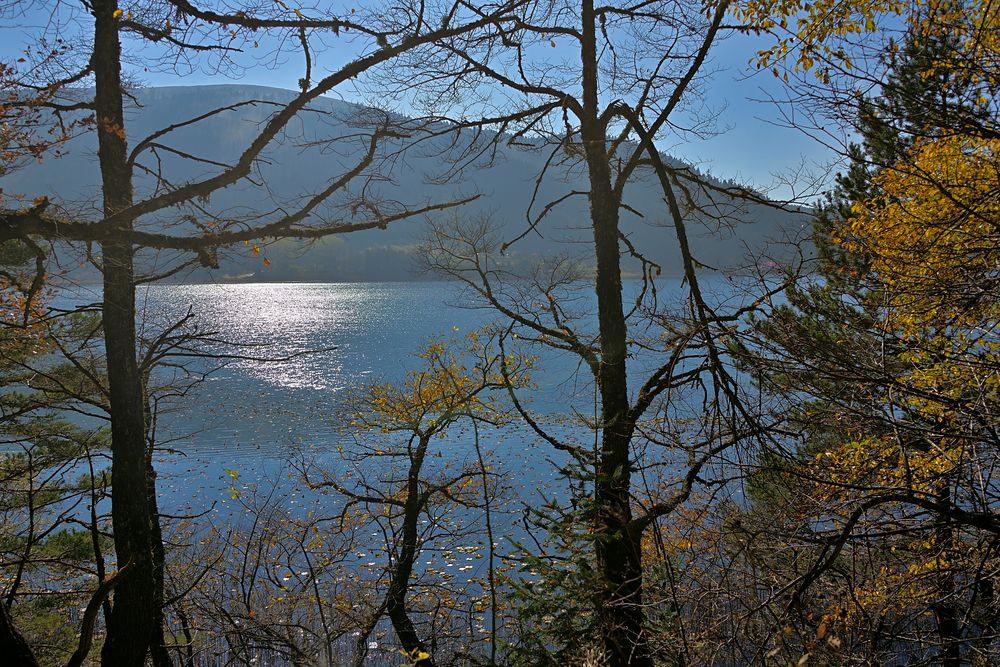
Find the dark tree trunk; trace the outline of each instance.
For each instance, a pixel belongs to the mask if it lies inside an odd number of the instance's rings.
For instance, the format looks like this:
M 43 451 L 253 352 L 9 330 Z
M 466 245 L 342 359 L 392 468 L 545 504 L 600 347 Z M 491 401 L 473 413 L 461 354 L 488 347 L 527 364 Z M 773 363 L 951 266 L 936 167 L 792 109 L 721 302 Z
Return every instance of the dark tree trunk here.
M 598 77 L 596 43 L 596 23 L 593 0 L 584 0 L 582 10 L 583 36 L 581 54 L 583 72 L 583 113 L 581 119 L 581 135 L 587 160 L 590 185 L 590 204 L 596 259 L 595 289 L 597 300 L 601 355 L 598 378 L 601 407 L 601 449 L 595 479 L 596 531 L 600 537 L 596 542 L 597 563 L 603 579 L 598 616 L 606 664 L 616 667 L 627 665 L 651 665 L 645 643 L 640 540 L 629 528 L 632 519 L 630 499 L 631 467 L 629 448 L 633 429 L 628 422 L 629 401 L 627 388 L 626 357 L 627 328 L 622 301 L 619 238 L 619 207 L 613 188 L 606 142 L 606 129 L 598 114 Z
M 152 460 L 152 443 L 150 443 L 147 453 L 147 471 L 149 514 L 150 519 L 153 575 L 153 611 L 154 615 L 152 633 L 150 640 L 150 651 L 154 667 L 170 667 L 172 663 L 166 645 L 164 631 L 165 627 L 164 606 L 165 555 L 156 496 L 156 475 Z
M 17 629 L 5 604 L 0 603 L 0 653 L 3 657 L 3 664 L 12 667 L 39 667 L 39 664 L 27 642 Z
M 975 617 L 979 630 L 974 642 L 971 660 L 973 667 L 985 667 L 990 664 L 990 647 L 998 632 L 998 618 L 995 587 L 992 577 L 986 574 L 980 574 L 975 584 L 975 599 L 978 612 Z
M 434 662 L 432 656 L 422 659 L 418 657 L 421 652 L 430 653 L 418 635 L 406 607 L 406 599 L 413 566 L 417 553 L 418 527 L 422 504 L 419 486 L 419 480 L 431 434 L 421 436 L 411 461 L 407 481 L 407 493 L 404 507 L 402 533 L 402 541 L 397 559 L 390 573 L 390 582 L 386 600 L 386 611 L 402 647 L 411 657 L 413 664 L 423 667 L 434 667 Z
M 959 623 L 959 612 L 956 606 L 954 573 L 950 570 L 954 557 L 954 530 L 948 515 L 951 509 L 951 483 L 943 482 L 937 494 L 936 503 L 939 509 L 934 529 L 935 543 L 942 559 L 948 562 L 949 571 L 939 574 L 936 589 L 936 600 L 932 603 L 931 608 L 934 614 L 941 646 L 939 659 L 941 667 L 958 667 L 962 664 L 961 655 L 961 631 Z
M 146 447 L 143 385 L 136 358 L 135 303 L 133 248 L 129 242 L 111 240 L 103 243 L 103 317 L 112 429 L 112 515 L 115 549 L 119 567 L 130 565 L 116 589 L 102 654 L 102 664 L 112 667 L 141 667 L 145 662 L 156 616 L 154 597 L 151 524 L 148 508 L 148 483 L 146 475 Z M 105 215 L 110 216 L 129 207 L 132 202 L 131 174 L 127 161 L 120 60 L 121 54 L 115 0 L 94 0 L 95 27 L 92 63 L 95 79 L 95 107 Z M 124 221 L 123 230 L 132 224 Z

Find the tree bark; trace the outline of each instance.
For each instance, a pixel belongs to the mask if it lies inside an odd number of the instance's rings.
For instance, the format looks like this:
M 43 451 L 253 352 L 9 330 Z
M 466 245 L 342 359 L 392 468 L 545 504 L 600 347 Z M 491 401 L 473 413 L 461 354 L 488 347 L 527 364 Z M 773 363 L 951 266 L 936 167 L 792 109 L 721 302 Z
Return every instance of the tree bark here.
M 166 625 L 164 612 L 165 556 L 156 492 L 156 474 L 152 460 L 152 441 L 147 447 L 147 486 L 150 523 L 153 573 L 153 625 L 150 640 L 150 652 L 154 667 L 170 667 L 172 663 L 167 648 L 164 630 Z
M 954 550 L 955 546 L 954 531 L 949 517 L 951 502 L 951 486 L 950 481 L 939 482 L 939 488 L 935 499 L 938 510 L 934 528 L 934 542 L 939 552 L 939 558 L 945 560 L 947 571 L 938 574 L 935 588 L 937 599 L 932 602 L 931 608 L 935 618 L 941 646 L 938 658 L 942 667 L 958 667 L 962 664 L 961 649 L 962 641 L 958 610 L 955 601 L 955 587 L 954 574 L 951 570 L 954 559 Z
M 420 638 L 406 608 L 406 599 L 411 575 L 417 552 L 418 527 L 422 504 L 419 483 L 422 466 L 431 437 L 429 433 L 421 436 L 411 461 L 407 479 L 407 493 L 403 511 L 402 541 L 398 556 L 390 574 L 390 582 L 386 600 L 386 611 L 404 651 L 410 655 L 412 664 L 424 667 L 434 667 L 434 661 L 425 645 Z M 429 657 L 421 659 L 418 654 L 427 652 Z
M 581 135 L 587 160 L 590 185 L 590 206 L 596 258 L 595 290 L 597 301 L 601 356 L 598 373 L 598 387 L 601 405 L 601 447 L 595 482 L 595 506 L 596 555 L 603 582 L 599 597 L 598 617 L 605 659 L 610 667 L 651 665 L 645 640 L 640 539 L 628 529 L 632 519 L 630 496 L 631 476 L 630 445 L 632 429 L 628 421 L 629 404 L 626 368 L 627 327 L 622 301 L 619 237 L 619 205 L 613 189 L 607 150 L 606 129 L 598 114 L 598 61 L 596 49 L 596 21 L 593 0 L 583 0 L 581 55 L 583 82 L 583 112 L 581 116 Z
M 3 664 L 13 667 L 39 667 L 37 660 L 27 642 L 17 629 L 5 604 L 0 603 L 0 653 L 3 657 Z
M 153 630 L 155 614 L 151 535 L 146 470 L 145 416 L 143 385 L 136 358 L 135 299 L 133 248 L 130 243 L 111 239 L 102 244 L 103 266 L 103 317 L 112 432 L 112 515 L 115 550 L 120 567 L 129 566 L 116 589 L 102 654 L 102 664 L 112 667 L 140 667 L 144 664 Z M 121 51 L 115 0 L 95 0 L 93 4 L 95 27 L 92 63 L 95 79 L 95 108 L 105 216 L 111 216 L 128 208 L 132 203 L 131 172 L 127 163 L 121 72 Z M 131 229 L 132 221 L 127 219 L 118 226 L 123 232 Z

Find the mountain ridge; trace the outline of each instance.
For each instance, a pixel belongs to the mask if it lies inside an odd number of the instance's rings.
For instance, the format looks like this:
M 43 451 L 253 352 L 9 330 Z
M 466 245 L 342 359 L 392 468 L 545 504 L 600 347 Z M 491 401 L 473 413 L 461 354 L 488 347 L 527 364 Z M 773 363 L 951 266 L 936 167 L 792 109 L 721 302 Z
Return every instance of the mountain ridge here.
M 332 237 L 307 246 L 283 240 L 264 247 L 270 266 L 240 247 L 225 253 L 218 271 L 200 267 L 180 275 L 187 282 L 249 279 L 271 281 L 365 281 L 413 279 L 418 243 L 422 233 L 415 223 L 394 224 L 389 231 L 372 231 Z M 215 212 L 237 211 L 258 213 L 283 204 L 290 205 L 345 169 L 359 145 L 352 124 L 359 115 L 376 113 L 364 106 L 337 98 L 321 97 L 287 126 L 280 143 L 268 149 L 254 176 L 267 187 L 241 185 L 213 195 L 211 205 Z M 288 102 L 296 93 L 284 89 L 236 83 L 140 88 L 133 92 L 138 103 L 126 112 L 131 147 L 148 134 L 215 108 L 241 104 L 237 109 L 169 134 L 172 149 L 224 163 L 234 160 L 247 146 L 276 105 Z M 478 192 L 481 197 L 457 212 L 465 216 L 491 214 L 501 223 L 503 236 L 509 240 L 526 229 L 525 215 L 537 175 L 544 168 L 543 151 L 500 144 L 494 162 L 486 168 L 466 171 L 464 181 L 441 184 L 435 180 L 445 166 L 440 158 L 441 144 L 431 144 L 386 163 L 390 169 L 368 182 L 362 193 L 393 202 L 441 201 Z M 62 157 L 52 158 L 0 178 L 3 190 L 33 196 L 47 195 L 69 210 L 85 215 L 99 202 L 99 176 L 92 133 L 71 140 Z M 745 206 L 731 231 L 712 232 L 693 216 L 689 223 L 695 254 L 705 265 L 722 270 L 743 264 L 747 253 L 766 252 L 770 239 L 793 235 L 805 226 L 806 214 L 785 213 L 759 203 Z M 631 211 L 623 213 L 622 226 L 634 245 L 671 275 L 679 275 L 680 258 L 657 184 L 639 178 L 626 189 Z M 527 263 L 554 252 L 571 253 L 589 238 L 589 216 L 585 197 L 575 196 L 552 211 L 538 233 L 529 234 L 512 249 L 510 261 Z M 540 185 L 538 202 L 554 201 L 570 192 L 587 189 L 579 170 L 557 163 Z M 204 176 L 212 171 L 211 167 L 163 152 L 154 156 L 174 184 Z M 135 179 L 139 197 L 153 192 L 157 184 L 146 174 Z M 327 214 L 349 215 L 349 196 L 329 203 Z M 174 259 L 147 253 L 146 264 L 151 272 Z

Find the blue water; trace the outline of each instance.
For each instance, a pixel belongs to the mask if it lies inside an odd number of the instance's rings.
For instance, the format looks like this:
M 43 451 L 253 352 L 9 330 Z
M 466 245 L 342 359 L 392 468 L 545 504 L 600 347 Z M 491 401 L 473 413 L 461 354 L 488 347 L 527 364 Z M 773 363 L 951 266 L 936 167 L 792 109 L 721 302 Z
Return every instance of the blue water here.
M 351 430 L 345 400 L 352 390 L 372 382 L 398 381 L 422 363 L 414 355 L 430 338 L 455 339 L 491 321 L 501 321 L 492 310 L 481 308 L 454 283 L 430 282 L 402 284 L 257 284 L 149 286 L 140 291 L 139 323 L 142 336 L 151 337 L 190 312 L 192 324 L 215 340 L 207 349 L 230 357 L 214 361 L 191 358 L 180 360 L 207 376 L 182 397 L 161 404 L 157 424 L 157 485 L 160 510 L 167 515 L 195 517 L 192 524 L 164 521 L 168 536 L 179 525 L 180 542 L 214 527 L 222 536 L 276 510 L 279 520 L 335 517 L 346 501 L 336 494 L 322 495 L 304 485 L 300 466 L 310 465 L 340 476 L 351 467 L 350 453 L 370 443 L 373 436 Z M 480 444 L 492 472 L 504 476 L 505 492 L 492 506 L 493 542 L 497 556 L 511 555 L 545 534 L 527 529 L 521 512 L 525 506 L 539 507 L 539 497 L 567 498 L 566 482 L 556 471 L 565 458 L 516 419 L 500 429 L 482 428 Z M 551 433 L 582 445 L 594 445 L 595 434 L 575 416 L 593 417 L 596 399 L 589 372 L 575 356 L 537 345 L 531 350 L 541 356 L 533 377 L 539 386 L 521 397 L 525 405 Z M 453 578 L 471 596 L 482 595 L 487 566 L 484 512 L 478 509 L 458 509 L 442 500 L 434 520 L 421 519 L 427 540 L 415 570 Z M 425 479 L 444 470 L 478 469 L 472 429 L 462 424 L 434 441 L 425 468 Z M 381 575 L 390 555 L 376 520 L 352 538 L 344 561 L 354 577 L 375 579 Z M 402 475 L 386 458 L 374 458 L 354 467 L 385 488 L 397 488 Z M 99 290 L 63 290 L 54 305 L 65 308 L 100 301 Z M 579 313 L 579 327 L 593 329 L 592 294 L 582 284 L 572 305 Z M 645 368 L 664 361 L 656 355 L 639 353 L 629 361 L 634 392 Z M 293 546 L 279 569 L 293 573 L 310 571 Z M 677 281 L 661 284 L 661 302 L 681 297 Z M 736 297 L 732 286 L 721 280 L 711 282 L 723 301 Z M 656 338 L 658 330 L 636 327 L 632 335 Z M 635 299 L 636 284 L 626 286 L 626 302 Z M 383 627 L 376 634 L 391 646 L 391 634 Z M 247 506 L 266 507 L 268 511 L 255 514 Z
M 215 505 L 217 512 L 233 511 L 228 493 L 234 484 L 230 471 L 239 471 L 238 487 L 280 486 L 289 507 L 308 502 L 293 461 L 311 460 L 335 472 L 344 464 L 336 449 L 357 445 L 343 403 L 350 390 L 372 382 L 398 381 L 421 362 L 413 355 L 431 338 L 455 339 L 491 321 L 501 321 L 494 311 L 481 307 L 456 284 L 443 282 L 324 284 L 320 283 L 156 285 L 139 290 L 139 324 L 142 335 L 152 336 L 190 311 L 192 324 L 218 341 L 207 348 L 214 352 L 255 358 L 218 360 L 186 359 L 190 369 L 210 373 L 180 399 L 161 402 L 157 428 L 160 506 L 169 513 L 196 512 Z M 587 442 L 594 434 L 569 417 L 574 410 L 589 417 L 594 414 L 594 388 L 588 372 L 574 355 L 534 346 L 541 359 L 534 375 L 538 388 L 523 395 L 524 403 L 540 420 L 564 436 Z M 561 457 L 526 428 L 515 423 L 500 430 L 484 429 L 483 444 L 497 470 L 509 474 L 517 496 L 523 499 L 556 483 L 553 460 Z M 455 466 L 473 457 L 468 428 L 457 428 L 441 447 L 441 458 Z M 82 288 L 61 293 L 57 305 L 64 307 L 99 301 L 99 291 Z M 584 329 L 593 318 L 587 286 L 582 284 L 574 304 Z M 660 285 L 661 302 L 680 296 L 679 282 Z M 706 282 L 728 300 L 735 290 L 721 278 Z M 632 370 L 657 363 L 658 358 L 630 359 Z M 629 284 L 626 298 L 637 288 Z
M 355 443 L 343 402 L 350 390 L 372 382 L 398 381 L 421 363 L 414 355 L 430 338 L 457 339 L 497 318 L 492 310 L 477 307 L 455 283 L 423 282 L 418 283 L 346 284 L 293 283 L 267 284 L 153 285 L 139 291 L 139 330 L 148 338 L 191 311 L 191 324 L 221 342 L 206 346 L 209 351 L 255 359 L 184 360 L 193 371 L 209 373 L 181 398 L 160 403 L 157 424 L 157 466 L 161 508 L 168 513 L 198 512 L 215 505 L 219 513 L 231 511 L 232 470 L 239 472 L 239 487 L 280 485 L 290 507 L 308 501 L 291 462 L 309 459 L 335 471 L 341 463 L 336 447 L 350 448 Z M 534 378 L 539 387 L 523 397 L 524 403 L 544 421 L 566 413 L 572 407 L 590 414 L 593 403 L 593 386 L 575 356 L 543 350 Z M 555 479 L 554 469 L 546 459 L 554 453 L 525 428 L 514 424 L 499 431 L 484 428 L 481 437 L 494 465 L 512 475 L 523 496 L 548 486 Z M 468 444 L 469 428 L 456 428 L 446 455 L 457 465 L 475 454 Z M 54 306 L 65 308 L 100 301 L 98 289 L 79 288 L 62 292 Z

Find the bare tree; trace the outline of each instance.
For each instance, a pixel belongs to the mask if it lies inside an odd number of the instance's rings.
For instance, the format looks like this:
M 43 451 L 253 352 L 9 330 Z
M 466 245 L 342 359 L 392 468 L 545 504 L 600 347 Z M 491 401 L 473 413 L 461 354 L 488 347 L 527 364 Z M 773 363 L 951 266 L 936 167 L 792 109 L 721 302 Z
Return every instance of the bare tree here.
M 392 127 L 391 117 L 383 114 L 377 126 L 365 133 L 356 160 L 317 191 L 296 202 L 253 217 L 214 213 L 205 205 L 213 194 L 240 183 L 253 183 L 257 162 L 297 114 L 305 113 L 313 101 L 362 74 L 387 65 L 409 50 L 490 22 L 509 7 L 502 4 L 485 13 L 464 11 L 461 4 L 430 8 L 421 2 L 337 18 L 326 7 L 248 4 L 240 8 L 227 3 L 196 4 L 180 0 L 153 3 L 136 12 L 111 0 L 98 0 L 78 8 L 53 2 L 48 26 L 63 26 L 67 21 L 85 26 L 69 40 L 80 47 L 57 61 L 30 58 L 23 77 L 6 77 L 26 91 L 48 91 L 42 100 L 30 104 L 51 113 L 51 122 L 58 125 L 66 114 L 80 112 L 96 135 L 101 178 L 100 214 L 90 217 L 57 210 L 57 194 L 0 212 L 0 239 L 60 241 L 100 245 L 103 286 L 102 308 L 111 431 L 114 539 L 118 562 L 129 567 L 117 586 L 102 653 L 104 664 L 141 665 L 152 645 L 155 664 L 167 664 L 167 653 L 154 647 L 162 643 L 157 577 L 158 519 L 151 511 L 156 486 L 149 473 L 147 443 L 148 413 L 136 326 L 136 250 L 137 246 L 188 252 L 195 262 L 214 265 L 217 248 L 238 242 L 281 237 L 312 238 L 362 229 L 383 228 L 394 222 L 457 205 L 459 201 L 379 205 L 366 188 L 344 209 L 324 210 L 323 204 L 374 173 L 381 143 L 409 131 Z M 228 65 L 232 54 L 268 36 L 300 46 L 306 65 L 299 92 L 288 104 L 277 106 L 232 164 L 173 150 L 172 154 L 208 170 L 202 177 L 174 182 L 155 156 L 172 151 L 167 143 L 172 133 L 233 109 L 217 109 L 172 125 L 130 145 L 125 107 L 129 95 L 122 63 L 154 57 L 156 66 L 192 60 L 205 53 Z M 314 74 L 311 59 L 319 39 L 344 39 L 348 34 L 355 39 L 356 57 L 324 76 Z M 151 174 L 156 184 L 152 194 L 136 197 L 135 180 L 140 173 Z M 16 3 L 5 9 L 16 18 L 24 16 Z M 70 90 L 79 83 L 93 83 L 93 90 Z M 170 217 L 182 224 L 172 229 L 163 225 Z M 142 161 L 152 155 L 152 167 Z
M 372 384 L 358 391 L 351 402 L 352 424 L 360 440 L 360 448 L 342 454 L 350 472 L 322 470 L 305 475 L 311 488 L 333 489 L 345 500 L 338 523 L 371 526 L 384 536 L 384 596 L 359 635 L 355 664 L 363 665 L 368 639 L 382 616 L 389 618 L 403 651 L 412 665 L 442 664 L 443 654 L 453 652 L 453 659 L 481 660 L 474 649 L 477 637 L 473 633 L 460 643 L 453 634 L 472 627 L 472 609 L 467 624 L 450 620 L 452 613 L 462 614 L 464 603 L 495 616 L 489 641 L 495 645 L 497 610 L 492 507 L 501 485 L 489 470 L 479 439 L 480 429 L 509 424 L 512 416 L 506 402 L 506 391 L 526 385 L 533 360 L 522 356 L 506 355 L 497 344 L 503 332 L 489 328 L 471 333 L 460 341 L 431 340 L 419 354 L 422 366 L 409 374 L 402 384 Z M 449 559 L 453 553 L 478 553 L 479 548 L 471 544 L 476 529 L 471 525 L 479 512 L 483 513 L 489 555 L 487 580 L 479 597 L 451 579 L 474 566 L 464 564 L 451 573 L 420 566 L 418 559 L 428 549 Z M 470 462 L 458 466 L 445 458 L 436 443 L 463 422 L 472 424 L 472 441 L 465 452 Z M 495 663 L 495 647 L 489 659 Z
M 644 627 L 648 600 L 643 596 L 642 535 L 662 517 L 671 514 L 693 492 L 710 460 L 759 428 L 741 406 L 740 389 L 719 340 L 754 304 L 747 302 L 724 313 L 702 287 L 689 227 L 698 223 L 716 227 L 734 222 L 749 203 L 773 205 L 748 189 L 722 185 L 661 155 L 657 143 L 668 137 L 685 141 L 711 131 L 711 118 L 699 113 L 698 92 L 712 48 L 727 34 L 750 26 L 726 24 L 728 3 L 645 2 L 598 5 L 588 0 L 579 5 L 540 1 L 476 31 L 436 41 L 432 49 L 416 50 L 404 77 L 419 80 L 420 100 L 475 138 L 458 145 L 453 174 L 496 156 L 502 143 L 545 153 L 545 168 L 534 176 L 534 190 L 523 233 L 502 237 L 477 222 L 438 228 L 426 250 L 432 268 L 464 281 L 484 302 L 510 318 L 523 336 L 577 355 L 593 380 L 599 400 L 595 421 L 600 441 L 596 457 L 589 461 L 594 499 L 588 518 L 600 577 L 595 622 L 601 649 L 612 665 L 652 663 Z M 585 264 L 591 273 L 597 332 L 595 337 L 572 314 L 574 272 L 560 262 L 526 278 L 524 292 L 509 287 L 512 272 L 496 258 L 525 236 L 542 232 L 563 205 L 582 197 L 589 204 L 590 248 Z M 642 423 L 656 415 L 677 419 L 682 389 L 703 391 L 704 429 L 687 451 L 686 470 L 672 495 L 659 502 L 642 505 L 636 495 L 645 443 L 674 447 L 678 438 L 669 427 L 659 435 Z M 647 258 L 652 248 L 636 248 L 625 232 L 624 218 L 646 216 L 663 225 L 682 260 L 667 273 L 683 276 L 687 296 L 679 314 L 669 315 L 658 305 L 655 279 L 663 268 Z M 587 186 L 546 201 L 542 195 L 544 182 L 567 172 L 586 174 Z M 643 212 L 630 204 L 630 185 L 653 182 L 662 194 L 662 209 Z M 639 349 L 658 355 L 659 363 L 636 383 L 626 360 Z M 622 277 L 624 261 L 635 262 L 643 282 L 636 295 L 624 295 Z M 540 436 L 584 461 L 587 453 L 540 432 Z M 639 335 L 651 325 L 663 334 L 653 344 Z

